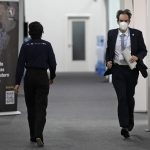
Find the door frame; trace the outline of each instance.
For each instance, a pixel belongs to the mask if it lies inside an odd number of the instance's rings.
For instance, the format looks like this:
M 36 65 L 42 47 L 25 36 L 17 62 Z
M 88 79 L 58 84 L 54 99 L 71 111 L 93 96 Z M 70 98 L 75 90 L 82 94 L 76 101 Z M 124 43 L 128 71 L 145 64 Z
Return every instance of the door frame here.
M 66 17 L 66 33 L 65 37 L 66 35 L 65 42 L 65 51 L 66 49 L 65 56 L 65 71 L 70 72 L 87 72 L 88 70 L 88 61 L 89 55 L 88 57 L 89 51 L 89 46 L 90 48 L 89 44 L 91 44 L 87 41 L 89 41 L 89 25 L 90 15 L 88 14 L 68 14 Z M 72 27 L 71 29 L 71 23 L 73 20 L 78 21 L 78 20 L 85 21 L 85 61 L 83 60 L 77 60 L 73 61 L 72 58 L 72 40 L 71 35 L 72 35 L 71 31 Z

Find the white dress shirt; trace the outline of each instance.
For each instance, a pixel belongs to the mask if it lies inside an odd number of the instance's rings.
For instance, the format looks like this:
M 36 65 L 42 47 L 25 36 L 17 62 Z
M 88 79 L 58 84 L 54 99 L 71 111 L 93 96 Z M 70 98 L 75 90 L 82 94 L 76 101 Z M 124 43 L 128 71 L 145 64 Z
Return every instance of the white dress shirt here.
M 125 34 L 124 39 L 124 45 L 126 50 L 127 48 L 130 52 L 131 54 L 131 45 L 130 36 L 129 29 L 124 33 L 120 32 L 120 30 L 119 30 L 116 42 L 115 48 L 115 52 L 114 63 L 116 63 L 120 65 L 128 65 L 123 56 L 122 53 L 123 50 L 121 50 L 121 36 L 119 35 L 124 34 Z

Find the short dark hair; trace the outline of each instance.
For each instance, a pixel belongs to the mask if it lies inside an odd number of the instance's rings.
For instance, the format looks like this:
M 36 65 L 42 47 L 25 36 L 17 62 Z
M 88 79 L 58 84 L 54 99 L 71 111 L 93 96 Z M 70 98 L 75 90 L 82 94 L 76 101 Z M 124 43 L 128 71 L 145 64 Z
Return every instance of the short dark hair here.
M 128 9 L 124 9 L 126 10 L 118 10 L 116 15 L 117 21 L 119 21 L 119 17 L 121 14 L 125 14 L 128 15 L 130 21 L 132 15 L 130 10 Z
M 41 38 L 43 31 L 43 27 L 40 22 L 36 21 L 32 22 L 29 24 L 29 35 L 30 35 L 32 39 Z

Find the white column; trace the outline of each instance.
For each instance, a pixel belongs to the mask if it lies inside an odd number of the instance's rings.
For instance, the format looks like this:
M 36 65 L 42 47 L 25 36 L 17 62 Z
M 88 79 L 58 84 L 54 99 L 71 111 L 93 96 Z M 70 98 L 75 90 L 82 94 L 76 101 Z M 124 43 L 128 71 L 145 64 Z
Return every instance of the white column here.
M 146 13 L 147 7 L 147 3 L 146 5 L 147 0 L 137 0 L 139 1 L 133 0 L 124 0 L 124 9 L 130 9 L 132 13 L 132 15 L 130 27 L 132 27 L 141 30 L 143 34 L 146 45 L 147 47 L 147 36 L 146 32 L 147 18 L 146 19 L 147 11 Z M 135 112 L 147 112 L 147 105 L 148 93 L 147 91 L 148 87 L 147 80 L 149 79 L 145 79 L 140 75 L 138 81 L 138 83 L 136 87 L 135 96 Z M 145 64 L 146 62 L 147 56 L 144 60 Z
M 117 11 L 120 9 L 120 0 L 115 0 L 115 2 L 114 4 L 114 0 L 108 0 L 108 7 L 109 13 L 108 11 L 109 21 L 109 27 L 107 28 L 111 29 L 119 27 L 118 26 L 116 16 Z
M 109 15 L 108 22 L 109 22 L 108 29 L 111 29 L 119 27 L 118 26 L 116 16 L 117 11 L 122 8 L 119 7 L 123 6 L 123 4 L 122 2 L 121 4 L 122 0 L 115 0 L 115 2 L 114 4 L 114 0 L 108 0 L 108 17 Z M 112 82 L 112 77 L 110 74 L 109 78 L 109 82 Z
M 147 41 L 146 43 L 147 39 L 146 29 L 147 25 L 146 27 L 147 19 L 146 17 L 147 13 L 147 8 L 146 1 L 148 0 L 137 0 L 139 1 L 134 0 L 134 7 L 133 5 L 134 11 L 134 28 L 136 28 L 142 31 L 143 32 L 143 36 L 147 47 Z M 138 84 L 136 88 L 135 99 L 136 102 L 135 107 L 135 111 L 144 112 L 148 111 L 147 110 L 147 97 L 148 99 L 147 94 L 148 94 L 147 91 L 147 79 L 148 81 L 147 77 L 145 80 L 141 75 L 141 73 L 138 81 Z M 144 61 L 146 64 L 146 61 L 148 57 L 145 57 Z
M 148 51 L 148 57 L 147 61 L 148 67 L 148 99 L 147 103 L 148 115 L 148 127 L 147 131 L 150 131 L 150 68 L 149 70 L 150 64 L 150 54 Z M 150 36 L 150 1 L 148 0 L 147 1 L 147 17 L 146 15 L 147 19 L 147 45 L 149 51 L 150 49 L 150 40 L 149 42 Z

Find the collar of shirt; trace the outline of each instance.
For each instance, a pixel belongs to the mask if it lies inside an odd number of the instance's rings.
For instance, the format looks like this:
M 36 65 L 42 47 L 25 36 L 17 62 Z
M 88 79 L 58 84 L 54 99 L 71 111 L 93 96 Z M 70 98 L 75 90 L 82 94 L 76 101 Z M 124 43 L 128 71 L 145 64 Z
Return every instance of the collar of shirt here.
M 121 34 L 125 34 L 125 36 L 129 36 L 129 29 L 127 29 L 126 32 L 122 33 L 119 29 L 119 33 L 118 33 L 120 37 Z

